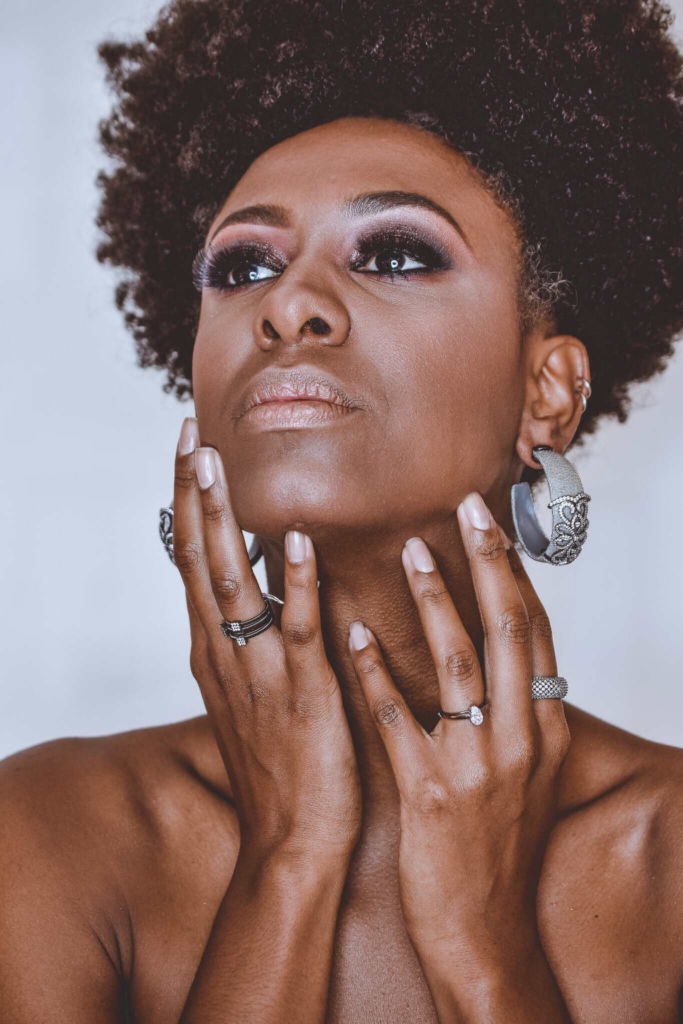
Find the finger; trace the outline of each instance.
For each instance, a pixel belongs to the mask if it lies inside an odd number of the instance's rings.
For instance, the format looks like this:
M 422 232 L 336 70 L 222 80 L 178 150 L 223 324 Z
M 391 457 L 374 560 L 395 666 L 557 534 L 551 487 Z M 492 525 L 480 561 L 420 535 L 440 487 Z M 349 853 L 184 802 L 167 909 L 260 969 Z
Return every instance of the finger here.
M 509 553 L 509 563 L 519 590 L 527 609 L 531 630 L 532 675 L 537 676 L 556 676 L 558 671 L 550 621 L 543 605 L 525 569 L 522 561 L 517 551 L 513 549 Z M 562 700 L 556 698 L 532 700 L 534 711 L 544 737 L 549 737 L 561 744 L 566 743 L 568 736 L 568 729 Z
M 416 603 L 420 619 L 437 672 L 442 710 L 453 712 L 464 710 L 474 704 L 481 704 L 484 698 L 484 682 L 476 651 L 455 607 L 454 603 L 432 555 L 424 540 L 415 536 L 407 541 L 402 553 L 402 559 L 411 592 Z
M 209 580 L 219 613 L 215 629 L 219 627 L 221 620 L 234 621 L 251 618 L 263 610 L 265 600 L 250 563 L 243 535 L 232 511 L 227 483 L 221 457 L 215 449 L 201 446 L 195 452 L 195 466 L 199 487 Z M 246 660 L 254 652 L 261 658 L 265 651 L 279 647 L 278 631 L 274 624 L 266 630 L 247 641 L 246 645 L 238 648 L 233 638 L 226 638 L 235 650 L 239 650 L 241 659 Z
M 293 678 L 299 683 L 325 683 L 331 672 L 325 651 L 321 628 L 319 599 L 317 581 L 317 566 L 313 544 L 310 537 L 298 531 L 287 531 L 285 538 L 285 563 L 284 576 L 285 598 L 281 616 L 280 629 L 286 657 Z
M 173 546 L 174 562 L 179 570 L 192 605 L 205 627 L 210 629 L 212 623 L 220 621 L 220 614 L 211 590 L 208 572 L 207 555 L 204 542 L 202 508 L 194 464 L 196 448 L 199 444 L 199 433 L 196 419 L 188 416 L 183 422 L 175 458 L 174 494 L 173 503 Z
M 534 588 L 517 551 L 512 548 L 508 556 L 510 568 L 527 610 L 530 626 L 530 637 L 532 668 L 533 676 L 553 676 L 557 674 L 557 665 L 550 622 L 544 607 Z
M 421 762 L 421 741 L 431 739 L 413 716 L 404 699 L 390 677 L 374 634 L 360 620 L 351 624 L 349 635 L 349 646 L 353 665 L 367 704 L 376 724 L 388 755 L 399 788 L 413 778 Z
M 487 696 L 490 702 L 492 718 L 506 727 L 530 729 L 535 723 L 531 697 L 531 683 L 532 669 L 529 620 L 526 608 L 509 564 L 506 545 L 502 533 L 481 496 L 472 491 L 457 508 L 457 515 L 469 563 L 485 635 L 485 667 Z

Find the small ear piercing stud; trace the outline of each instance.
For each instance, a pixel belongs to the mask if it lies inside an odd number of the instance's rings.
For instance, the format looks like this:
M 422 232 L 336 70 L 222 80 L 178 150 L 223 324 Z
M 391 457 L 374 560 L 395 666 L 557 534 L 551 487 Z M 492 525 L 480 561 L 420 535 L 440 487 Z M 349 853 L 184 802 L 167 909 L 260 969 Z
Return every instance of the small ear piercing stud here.
M 583 410 L 581 411 L 585 412 L 587 405 L 587 399 L 591 397 L 592 391 L 590 384 L 586 378 L 579 376 L 577 379 L 578 389 L 582 402 Z

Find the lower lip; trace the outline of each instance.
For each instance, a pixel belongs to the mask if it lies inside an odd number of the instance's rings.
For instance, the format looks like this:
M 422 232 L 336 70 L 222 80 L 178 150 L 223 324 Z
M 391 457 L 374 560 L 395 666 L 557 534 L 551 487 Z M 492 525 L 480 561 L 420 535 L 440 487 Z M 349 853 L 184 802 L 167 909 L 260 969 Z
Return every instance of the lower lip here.
M 317 426 L 342 419 L 355 411 L 355 407 L 349 407 L 320 400 L 306 400 L 298 399 L 262 403 L 251 408 L 242 416 L 242 422 L 254 426 L 291 429 Z

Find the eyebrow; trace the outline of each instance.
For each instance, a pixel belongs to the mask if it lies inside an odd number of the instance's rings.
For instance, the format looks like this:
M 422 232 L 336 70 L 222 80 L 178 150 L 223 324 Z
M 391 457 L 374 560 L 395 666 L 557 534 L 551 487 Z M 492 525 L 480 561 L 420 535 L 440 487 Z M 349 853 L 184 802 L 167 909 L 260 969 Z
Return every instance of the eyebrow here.
M 468 248 L 472 248 L 464 230 L 453 215 L 435 201 L 420 193 L 393 190 L 363 193 L 344 203 L 341 212 L 348 218 L 367 216 L 401 207 L 416 207 L 429 210 L 442 218 L 459 233 Z M 227 215 L 220 223 L 211 236 L 210 241 L 227 225 L 241 223 L 250 223 L 285 229 L 291 227 L 291 219 L 287 208 L 273 204 L 256 204 L 241 209 Z

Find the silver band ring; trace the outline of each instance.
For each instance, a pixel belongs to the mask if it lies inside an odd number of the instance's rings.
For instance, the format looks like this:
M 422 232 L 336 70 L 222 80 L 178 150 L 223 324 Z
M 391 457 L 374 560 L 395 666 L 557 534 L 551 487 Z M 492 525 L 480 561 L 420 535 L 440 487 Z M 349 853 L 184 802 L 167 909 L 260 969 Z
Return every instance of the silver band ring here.
M 467 710 L 459 712 L 448 712 L 441 710 L 438 711 L 438 717 L 454 720 L 459 719 L 469 719 L 473 725 L 482 725 L 484 718 L 482 709 L 488 706 L 488 701 L 484 700 L 480 705 L 473 704 Z

